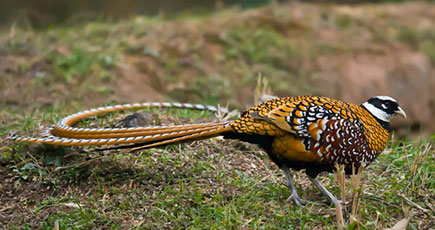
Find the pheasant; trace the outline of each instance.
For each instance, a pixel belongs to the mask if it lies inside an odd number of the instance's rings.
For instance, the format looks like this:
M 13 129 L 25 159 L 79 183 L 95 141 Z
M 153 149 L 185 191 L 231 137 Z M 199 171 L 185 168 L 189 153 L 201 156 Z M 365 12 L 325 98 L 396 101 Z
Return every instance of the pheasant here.
M 311 96 L 287 97 L 275 98 L 253 107 L 242 113 L 238 120 L 222 122 L 168 126 L 99 129 L 71 127 L 78 121 L 87 117 L 111 111 L 143 107 L 149 107 L 151 103 L 104 107 L 77 113 L 63 119 L 57 125 L 46 130 L 44 138 L 23 137 L 13 134 L 8 137 L 17 141 L 61 145 L 113 145 L 126 144 L 112 148 L 131 148 L 135 150 L 163 146 L 176 143 L 209 138 L 219 136 L 229 139 L 235 139 L 259 145 L 267 153 L 270 158 L 284 173 L 291 194 L 287 200 L 299 205 L 308 203 L 298 195 L 289 169 L 298 170 L 305 169 L 306 174 L 313 184 L 334 204 L 337 200 L 316 178 L 320 172 L 333 172 L 336 164 L 344 165 L 346 174 L 351 174 L 353 168 L 365 167 L 374 161 L 386 146 L 391 131 L 390 120 L 394 115 L 400 115 L 406 118 L 404 110 L 400 107 L 395 99 L 387 96 L 376 96 L 359 105 L 344 102 L 325 97 Z M 188 108 L 217 110 L 213 107 L 205 107 L 201 105 L 163 103 L 158 105 Z

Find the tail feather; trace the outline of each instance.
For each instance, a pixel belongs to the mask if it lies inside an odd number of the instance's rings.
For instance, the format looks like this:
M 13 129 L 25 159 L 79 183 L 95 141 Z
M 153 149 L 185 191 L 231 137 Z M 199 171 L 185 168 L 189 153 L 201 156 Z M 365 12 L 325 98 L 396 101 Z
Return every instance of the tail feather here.
M 205 127 L 216 124 L 216 125 L 220 124 L 224 124 L 225 122 L 219 123 L 205 123 L 195 124 L 183 125 L 161 126 L 141 127 L 119 128 L 102 128 L 104 129 L 96 128 L 86 128 L 64 127 L 58 124 L 53 127 L 53 132 L 58 136 L 70 137 L 67 135 L 79 134 L 83 135 L 86 134 L 91 135 L 102 134 L 125 133 L 145 132 L 146 131 L 158 131 L 172 129 L 187 129 L 190 127 Z
M 63 132 L 78 133 L 86 134 L 99 133 L 128 132 L 143 131 L 156 128 L 158 129 L 161 127 L 148 127 L 126 128 L 104 128 L 100 129 L 92 128 L 86 128 L 72 127 L 79 121 L 89 117 L 122 110 L 138 109 L 147 108 L 178 108 L 194 110 L 207 111 L 220 112 L 225 113 L 229 112 L 224 108 L 217 108 L 214 106 L 196 104 L 180 103 L 169 103 L 166 102 L 162 103 L 143 103 L 127 104 L 111 106 L 101 107 L 83 111 L 73 114 L 64 118 L 57 123 L 55 129 L 59 134 Z
M 153 129 L 141 131 L 125 133 L 126 132 L 116 133 L 118 132 L 108 133 L 64 133 L 66 132 L 59 133 L 56 131 L 53 132 L 56 137 L 68 138 L 79 139 L 95 139 L 118 138 L 130 137 L 145 136 L 150 136 L 169 133 L 176 132 L 188 131 L 198 129 L 210 129 L 215 127 L 219 127 L 227 123 L 210 123 L 206 124 L 197 124 L 193 125 L 175 126 L 161 127 L 157 129 Z
M 172 137 L 165 139 L 158 140 L 132 144 L 128 145 L 117 146 L 106 148 L 96 149 L 99 151 L 107 150 L 124 149 L 129 148 L 132 152 L 145 149 L 164 146 L 188 141 L 200 140 L 213 137 L 222 135 L 227 132 L 232 131 L 232 127 L 228 126 L 224 128 L 215 128 L 208 130 L 193 132 L 193 133 L 176 137 Z
M 131 151 L 137 151 L 143 149 L 151 148 L 161 146 L 177 143 L 184 141 L 190 141 L 208 138 L 216 136 L 221 134 L 223 130 L 217 129 L 213 129 L 211 130 L 205 131 L 188 135 L 183 136 L 175 138 L 164 140 L 157 142 L 149 144 L 145 144 L 142 146 L 136 147 L 131 149 Z
M 43 143 L 55 145 L 78 146 L 90 145 L 93 146 L 109 145 L 128 144 L 133 144 L 144 145 L 138 148 L 146 148 L 164 145 L 184 141 L 202 139 L 219 135 L 233 130 L 227 121 L 223 123 L 210 123 L 207 125 L 195 126 L 197 125 L 188 125 L 179 127 L 175 130 L 173 127 L 166 130 L 161 130 L 157 133 L 149 132 L 145 132 L 138 136 L 119 136 L 108 138 L 103 138 L 99 135 L 96 135 L 91 138 L 84 139 L 80 138 L 71 138 L 54 136 L 50 136 L 43 138 L 23 137 L 16 135 L 9 135 L 8 138 L 14 140 L 35 143 Z

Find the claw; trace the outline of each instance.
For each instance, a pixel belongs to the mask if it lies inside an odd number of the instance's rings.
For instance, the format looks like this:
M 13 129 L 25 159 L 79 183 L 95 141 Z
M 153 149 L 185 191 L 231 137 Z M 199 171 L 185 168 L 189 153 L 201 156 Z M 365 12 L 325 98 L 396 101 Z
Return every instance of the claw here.
M 287 199 L 286 202 L 291 202 L 291 201 L 297 206 L 302 206 L 307 204 L 310 203 L 310 202 L 304 199 L 300 198 L 296 192 L 292 193 Z
M 298 194 L 292 178 L 290 174 L 289 169 L 285 166 L 283 166 L 282 169 L 287 180 L 287 182 L 285 185 L 290 189 L 291 193 L 291 195 L 287 198 L 286 202 L 288 202 L 292 201 L 296 206 L 300 206 L 308 204 L 310 202 L 301 198 L 300 198 Z
M 326 200 L 325 203 L 325 204 L 329 206 L 334 205 L 335 205 L 335 201 Z M 349 203 L 345 203 L 341 200 L 337 200 L 339 199 L 335 200 L 343 207 L 347 207 L 345 206 Z

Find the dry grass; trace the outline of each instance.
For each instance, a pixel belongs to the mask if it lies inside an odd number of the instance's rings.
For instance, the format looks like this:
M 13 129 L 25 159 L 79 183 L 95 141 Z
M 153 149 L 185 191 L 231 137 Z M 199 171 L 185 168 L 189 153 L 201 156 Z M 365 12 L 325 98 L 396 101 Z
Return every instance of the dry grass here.
M 368 60 L 363 67 L 368 70 L 398 56 L 405 57 L 416 52 L 433 57 L 433 34 L 433 6 L 428 3 L 399 5 L 361 5 L 350 12 L 348 7 L 303 4 L 299 7 L 275 5 L 256 10 L 244 11 L 230 10 L 202 18 L 195 17 L 166 21 L 160 18 L 137 17 L 121 22 L 96 22 L 44 31 L 11 28 L 0 33 L 0 48 L 2 52 L 0 91 L 0 177 L 0 226 L 11 229 L 89 229 L 97 227 L 104 229 L 259 229 L 336 229 L 340 225 L 349 229 L 383 229 L 406 224 L 408 229 L 434 230 L 435 173 L 433 138 L 419 143 L 407 141 L 392 141 L 384 153 L 358 177 L 345 185 L 342 178 L 338 187 L 332 175 L 321 175 L 320 179 L 330 191 L 351 202 L 349 221 L 331 207 L 320 205 L 297 207 L 284 202 L 290 193 L 281 183 L 282 175 L 265 153 L 253 146 L 238 142 L 215 139 L 143 151 L 134 154 L 123 151 L 96 152 L 92 149 L 53 147 L 9 142 L 3 138 L 11 131 L 32 135 L 68 114 L 102 104 L 170 99 L 177 101 L 208 104 L 227 103 L 243 109 L 253 102 L 254 95 L 267 94 L 272 87 L 278 95 L 315 94 L 337 96 L 346 85 L 330 85 L 316 78 L 325 71 L 335 77 L 335 71 L 352 76 L 352 72 L 346 72 L 343 63 L 360 67 L 356 55 Z M 185 111 L 174 112 L 166 116 L 158 111 L 154 111 L 163 124 L 215 120 L 211 114 L 201 117 Z M 296 174 L 298 187 L 303 198 L 322 203 L 323 197 L 300 172 Z M 262 73 L 269 81 L 258 80 L 258 73 Z M 99 125 L 100 119 L 82 125 Z M 402 70 L 398 61 L 389 66 Z M 257 80 L 264 86 L 254 90 Z M 113 122 L 117 117 L 109 116 L 108 121 Z
M 105 228 L 181 228 L 279 228 L 285 225 L 297 229 L 382 229 L 406 224 L 413 229 L 432 229 L 434 213 L 433 206 L 435 183 L 432 176 L 434 156 L 430 142 L 417 145 L 406 142 L 396 142 L 392 144 L 386 154 L 381 155 L 378 160 L 365 170 L 356 172 L 347 184 L 342 170 L 338 170 L 335 178 L 319 177 L 328 189 L 345 201 L 350 200 L 352 205 L 344 205 L 348 218 L 341 213 L 340 203 L 336 209 L 317 204 L 299 208 L 284 202 L 290 192 L 280 182 L 283 178 L 276 166 L 268 160 L 267 155 L 253 146 L 238 142 L 213 139 L 212 140 L 145 151 L 134 154 L 123 151 L 108 151 L 101 153 L 80 148 L 55 148 L 6 142 L 8 147 L 3 148 L 0 169 L 1 180 L 6 182 L 0 190 L 2 224 L 14 228 L 23 227 L 49 229 L 59 224 L 59 229 L 76 228 L 88 228 L 96 225 Z M 172 111 L 168 114 L 155 111 L 158 118 L 171 123 L 195 121 L 186 117 L 207 120 L 216 118 L 202 118 L 187 111 Z M 301 172 L 296 177 L 304 198 L 321 203 L 324 198 L 307 180 Z M 55 118 L 50 114 L 58 111 L 37 113 L 27 128 L 34 129 L 43 117 Z M 101 125 L 103 117 L 82 125 Z M 109 115 L 106 121 L 117 120 L 124 114 Z M 30 222 L 27 216 L 33 216 Z

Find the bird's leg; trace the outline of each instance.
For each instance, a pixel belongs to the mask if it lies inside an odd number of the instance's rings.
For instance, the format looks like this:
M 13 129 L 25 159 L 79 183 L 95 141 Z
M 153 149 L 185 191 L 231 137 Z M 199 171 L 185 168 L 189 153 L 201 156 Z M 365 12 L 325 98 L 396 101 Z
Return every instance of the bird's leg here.
M 311 182 L 318 187 L 320 191 L 321 191 L 323 195 L 327 197 L 327 198 L 331 203 L 335 204 L 335 202 L 339 202 L 337 198 L 324 187 L 317 179 L 312 177 L 308 175 L 307 175 Z
M 342 201 L 337 199 L 334 195 L 327 190 L 317 179 L 312 177 L 307 174 L 308 178 L 310 179 L 312 183 L 316 185 L 322 193 L 322 194 L 326 196 L 331 203 L 337 208 L 337 203 L 342 203 Z M 342 208 L 344 218 L 347 219 L 348 217 L 347 210 L 345 206 Z
M 287 182 L 286 186 L 291 190 L 291 195 L 287 198 L 286 202 L 288 202 L 293 201 L 295 205 L 299 206 L 304 205 L 308 203 L 308 201 L 301 198 L 300 198 L 298 194 L 288 167 L 284 165 L 282 168 L 283 171 L 286 178 Z

